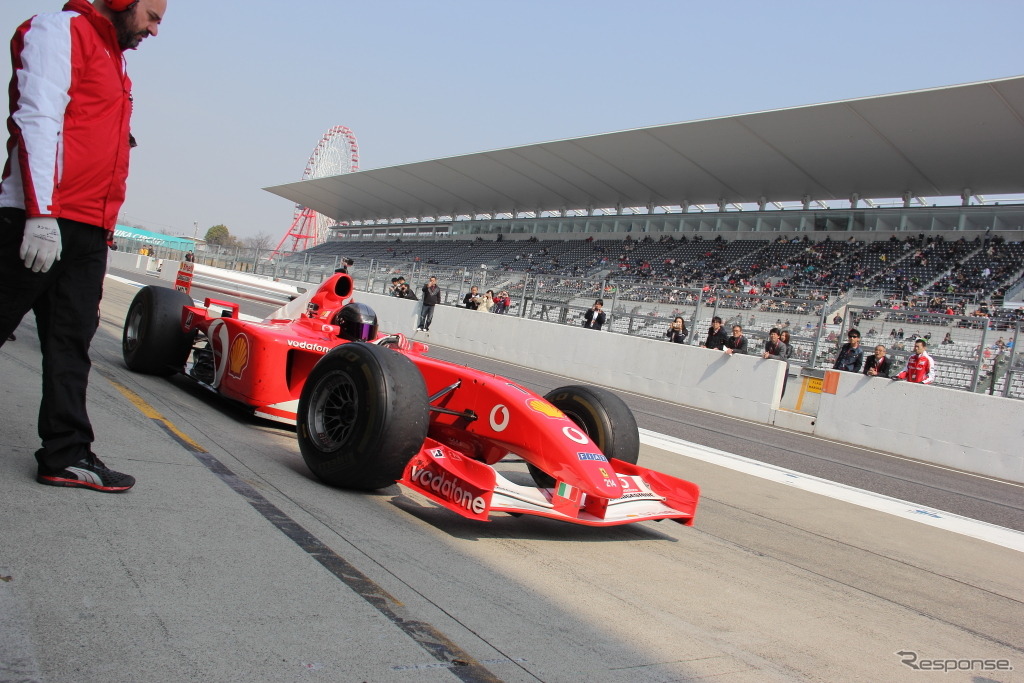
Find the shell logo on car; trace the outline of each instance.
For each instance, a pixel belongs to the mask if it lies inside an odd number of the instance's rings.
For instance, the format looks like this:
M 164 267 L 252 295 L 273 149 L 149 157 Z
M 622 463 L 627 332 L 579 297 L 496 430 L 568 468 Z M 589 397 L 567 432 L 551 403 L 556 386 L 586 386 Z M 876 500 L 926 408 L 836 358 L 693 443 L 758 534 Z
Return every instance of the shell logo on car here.
M 247 366 L 250 358 L 250 346 L 248 338 L 245 334 L 239 334 L 232 342 L 229 351 L 228 375 L 235 379 L 241 379 L 242 374 Z
M 565 417 L 564 413 L 553 405 L 546 401 L 536 399 L 527 400 L 527 406 L 535 411 L 552 418 L 563 418 Z

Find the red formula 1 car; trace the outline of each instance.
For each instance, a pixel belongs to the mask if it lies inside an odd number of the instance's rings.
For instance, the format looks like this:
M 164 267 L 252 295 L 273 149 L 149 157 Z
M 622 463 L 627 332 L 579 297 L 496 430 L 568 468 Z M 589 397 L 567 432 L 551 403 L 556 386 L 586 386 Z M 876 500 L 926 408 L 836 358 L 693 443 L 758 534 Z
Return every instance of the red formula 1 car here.
M 161 375 L 182 372 L 217 393 L 251 407 L 258 416 L 296 424 L 301 453 L 310 470 L 327 485 L 372 491 L 398 482 L 464 517 L 485 521 L 494 512 L 537 515 L 586 525 L 603 526 L 666 518 L 692 525 L 699 497 L 696 484 L 637 466 L 639 439 L 635 418 L 623 401 L 605 389 L 567 385 L 542 397 L 507 379 L 429 357 L 425 344 L 378 332 L 376 316 L 367 305 L 353 302 L 352 279 L 340 273 L 261 323 L 240 320 L 238 305 L 209 299 L 200 307 L 186 294 L 169 288 L 148 286 L 139 291 L 129 309 L 122 334 L 125 364 L 133 371 Z M 509 480 L 492 466 L 512 454 L 525 460 L 535 485 L 527 486 Z

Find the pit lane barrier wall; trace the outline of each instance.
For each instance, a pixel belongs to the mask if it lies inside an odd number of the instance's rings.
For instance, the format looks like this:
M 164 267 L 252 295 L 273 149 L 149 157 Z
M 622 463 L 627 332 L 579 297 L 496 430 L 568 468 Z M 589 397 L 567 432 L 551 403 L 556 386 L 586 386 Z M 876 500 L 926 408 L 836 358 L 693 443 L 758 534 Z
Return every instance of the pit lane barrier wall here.
M 862 374 L 826 370 L 813 433 L 822 438 L 865 446 L 953 468 L 1002 479 L 1024 483 L 1024 401 L 951 389 L 869 377 Z
M 824 389 L 812 396 L 803 391 L 809 378 L 790 377 L 785 398 L 780 398 L 785 370 L 784 363 L 750 356 L 730 356 L 701 348 L 502 315 L 486 314 L 448 306 L 437 306 L 430 333 L 415 332 L 419 309 L 418 302 L 359 291 L 357 298 L 375 308 L 382 330 L 404 333 L 411 338 L 540 370 L 691 407 L 802 432 L 832 440 L 898 454 L 909 458 L 1024 484 L 1024 401 L 833 371 L 824 372 Z M 139 254 L 111 253 L 114 267 L 146 274 L 149 260 Z M 173 284 L 178 264 L 167 261 L 161 273 L 148 273 Z M 803 396 L 804 412 L 791 410 Z

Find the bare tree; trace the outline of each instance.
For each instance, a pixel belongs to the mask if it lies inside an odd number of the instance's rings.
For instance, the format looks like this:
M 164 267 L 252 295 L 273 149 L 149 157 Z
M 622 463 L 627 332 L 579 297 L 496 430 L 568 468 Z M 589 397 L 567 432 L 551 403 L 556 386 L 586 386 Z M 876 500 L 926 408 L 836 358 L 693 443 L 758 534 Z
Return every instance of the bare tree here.
M 262 251 L 268 250 L 272 245 L 272 236 L 264 232 L 260 232 L 254 236 L 243 238 L 243 244 L 246 248 Z

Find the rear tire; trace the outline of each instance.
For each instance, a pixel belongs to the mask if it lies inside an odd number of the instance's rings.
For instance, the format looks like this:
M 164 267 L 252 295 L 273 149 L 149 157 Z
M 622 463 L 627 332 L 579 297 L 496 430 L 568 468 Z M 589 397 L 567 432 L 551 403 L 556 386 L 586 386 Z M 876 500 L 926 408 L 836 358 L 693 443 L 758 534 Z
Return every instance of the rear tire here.
M 393 485 L 401 476 L 408 462 L 422 447 L 429 425 L 429 409 L 425 383 L 421 373 L 411 361 L 400 353 L 371 344 L 351 342 L 340 345 L 324 356 L 314 367 L 307 379 L 300 396 L 297 419 L 298 441 L 303 458 L 310 470 L 324 483 L 342 488 L 373 490 Z
M 159 286 L 145 286 L 137 293 L 130 306 L 124 324 L 122 342 L 123 357 L 128 368 L 135 372 L 163 376 L 167 376 L 183 370 L 196 337 L 196 332 L 185 333 L 182 329 L 182 314 L 184 307 L 194 305 L 191 296 L 177 290 Z
M 606 389 L 574 385 L 556 388 L 543 397 L 579 426 L 607 457 L 614 458 L 633 464 L 639 460 L 639 435 L 637 423 L 631 411 L 622 399 Z M 555 484 L 554 478 L 529 463 L 528 468 L 535 483 L 542 488 L 552 488 Z

